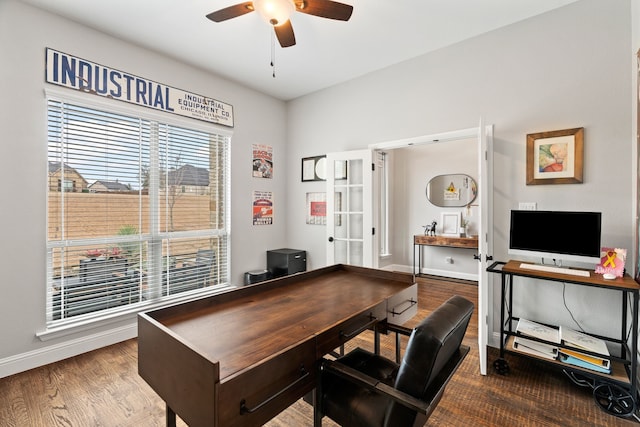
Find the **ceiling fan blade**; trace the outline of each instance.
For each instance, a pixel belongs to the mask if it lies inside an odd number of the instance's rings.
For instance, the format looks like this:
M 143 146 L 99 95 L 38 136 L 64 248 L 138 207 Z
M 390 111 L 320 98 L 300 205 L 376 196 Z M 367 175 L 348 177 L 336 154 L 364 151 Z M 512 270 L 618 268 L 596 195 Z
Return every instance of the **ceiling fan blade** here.
M 253 5 L 251 1 L 247 2 L 241 3 L 224 8 L 213 12 L 206 15 L 207 18 L 215 22 L 220 22 L 243 15 L 250 12 L 254 11 Z
M 295 1 L 297 11 L 316 16 L 337 20 L 348 21 L 350 18 L 353 10 L 353 6 L 329 0 L 303 0 L 299 1 Z
M 283 24 L 278 26 L 274 26 L 274 30 L 280 44 L 283 48 L 292 46 L 296 44 L 295 37 L 291 22 L 292 21 L 288 20 Z

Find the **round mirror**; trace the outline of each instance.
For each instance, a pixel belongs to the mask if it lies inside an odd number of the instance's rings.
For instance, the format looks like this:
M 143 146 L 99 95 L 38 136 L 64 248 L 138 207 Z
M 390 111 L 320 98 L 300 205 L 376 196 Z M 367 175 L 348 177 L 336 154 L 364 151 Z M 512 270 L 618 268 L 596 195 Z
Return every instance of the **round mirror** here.
M 473 178 L 465 174 L 449 174 L 445 175 L 439 175 L 432 178 L 428 183 L 426 189 L 426 195 L 429 201 L 436 206 L 443 207 L 461 207 L 466 206 L 474 201 L 477 195 L 477 184 Z

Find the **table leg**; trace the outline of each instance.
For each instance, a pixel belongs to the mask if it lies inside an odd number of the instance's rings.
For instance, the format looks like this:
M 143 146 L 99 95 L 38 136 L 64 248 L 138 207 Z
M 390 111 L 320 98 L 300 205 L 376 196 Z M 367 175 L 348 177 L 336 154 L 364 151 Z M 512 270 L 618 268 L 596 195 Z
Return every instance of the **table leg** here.
M 630 352 L 631 368 L 630 372 L 631 392 L 634 399 L 637 399 L 637 376 L 638 364 L 636 355 L 638 343 L 638 318 L 639 300 L 640 298 L 638 290 L 632 292 L 633 303 L 632 305 L 633 309 L 631 341 L 632 341 Z
M 176 427 L 176 415 L 174 411 L 167 405 L 166 406 L 166 426 L 169 427 Z
M 500 358 L 504 358 L 505 329 L 505 314 L 506 292 L 506 277 L 503 272 L 501 275 L 501 296 L 500 319 Z
M 378 331 L 376 327 L 374 327 L 374 354 L 379 355 L 380 353 L 380 336 Z
M 313 427 L 322 427 L 322 421 L 323 415 L 321 409 L 321 401 L 320 397 L 321 389 L 321 381 L 317 381 L 317 388 L 312 391 L 313 401 L 314 414 L 314 418 Z
M 414 242 L 412 256 L 413 256 L 412 263 L 412 270 L 413 280 L 415 283 L 416 277 L 416 246 Z

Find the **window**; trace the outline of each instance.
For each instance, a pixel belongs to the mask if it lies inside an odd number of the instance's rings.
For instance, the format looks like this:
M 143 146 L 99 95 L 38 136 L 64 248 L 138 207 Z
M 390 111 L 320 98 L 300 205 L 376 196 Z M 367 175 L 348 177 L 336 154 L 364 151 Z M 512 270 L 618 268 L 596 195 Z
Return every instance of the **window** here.
M 188 292 L 195 292 L 228 285 L 228 217 L 229 137 L 152 120 L 99 110 L 54 99 L 48 99 L 48 168 L 50 186 L 47 196 L 48 218 L 47 258 L 48 262 L 47 297 L 47 320 L 49 326 L 134 309 Z M 79 188 L 74 182 L 82 182 Z
M 75 181 L 69 180 L 64 180 L 64 182 L 61 181 L 63 180 L 58 180 L 58 191 L 65 191 L 67 192 L 72 191 L 76 191 L 75 188 Z

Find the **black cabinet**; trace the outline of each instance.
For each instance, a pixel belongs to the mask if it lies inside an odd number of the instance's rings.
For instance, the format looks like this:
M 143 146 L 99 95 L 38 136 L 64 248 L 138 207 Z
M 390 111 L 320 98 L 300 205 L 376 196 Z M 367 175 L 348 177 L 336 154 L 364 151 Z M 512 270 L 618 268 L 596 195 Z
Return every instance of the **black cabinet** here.
M 272 277 L 280 277 L 299 272 L 303 272 L 306 271 L 306 251 L 286 248 L 271 250 L 267 250 L 267 269 L 271 274 Z

